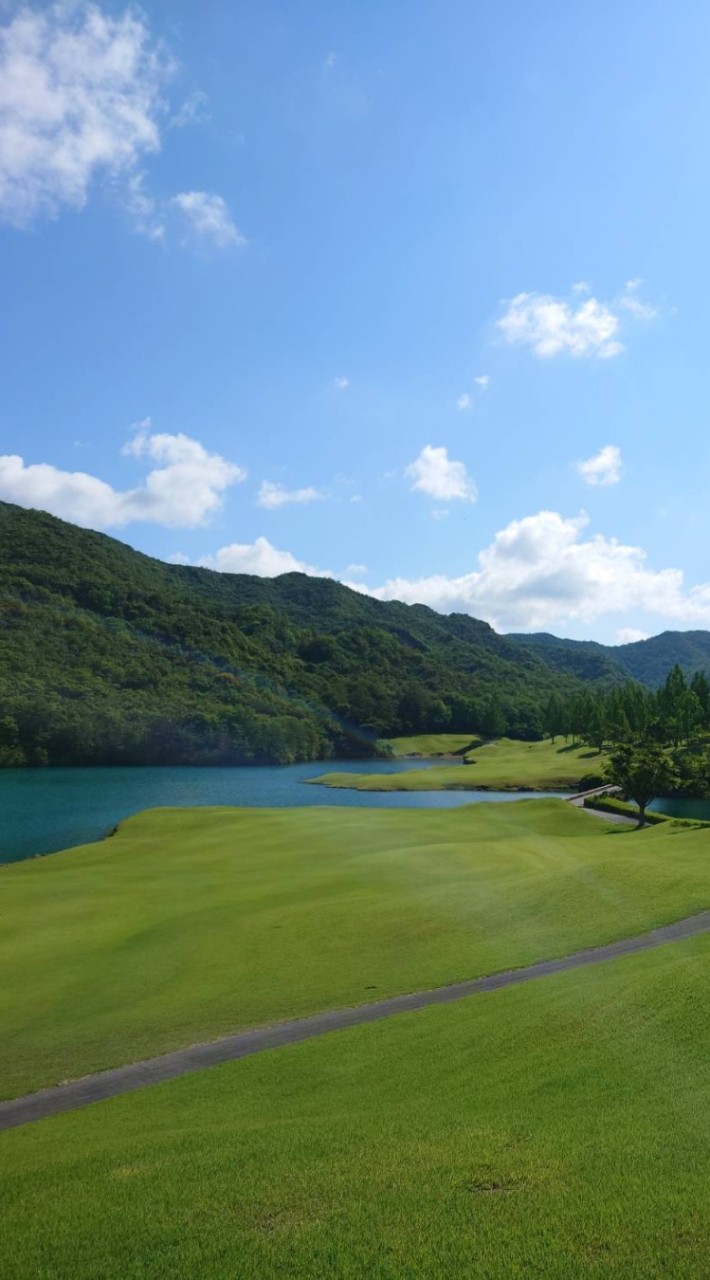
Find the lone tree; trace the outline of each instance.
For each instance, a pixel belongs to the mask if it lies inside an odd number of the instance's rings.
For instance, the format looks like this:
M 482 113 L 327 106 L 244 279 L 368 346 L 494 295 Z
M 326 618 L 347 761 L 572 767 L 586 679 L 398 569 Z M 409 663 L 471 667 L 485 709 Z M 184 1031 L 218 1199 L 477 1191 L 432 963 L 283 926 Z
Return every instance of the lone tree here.
M 606 771 L 609 781 L 619 787 L 625 799 L 636 802 L 639 812 L 638 828 L 645 824 L 647 807 L 654 798 L 668 794 L 677 782 L 676 772 L 663 747 L 655 743 L 624 744 L 615 749 L 609 757 Z

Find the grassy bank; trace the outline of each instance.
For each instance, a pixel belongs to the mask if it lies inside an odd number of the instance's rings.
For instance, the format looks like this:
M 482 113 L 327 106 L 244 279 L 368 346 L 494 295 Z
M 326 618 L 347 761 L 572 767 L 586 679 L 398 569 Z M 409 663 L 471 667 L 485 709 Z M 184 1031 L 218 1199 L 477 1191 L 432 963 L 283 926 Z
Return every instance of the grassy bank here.
M 430 757 L 441 755 L 461 755 L 482 744 L 480 737 L 474 734 L 432 734 L 393 738 L 384 740 L 395 757 L 419 756 Z
M 710 1248 L 710 1050 L 706 1012 L 710 939 L 700 938 L 632 958 L 339 1034 L 183 1079 L 0 1136 L 0 1194 L 7 1238 L 0 1273 L 12 1280 L 41 1276 L 60 1280 L 161 1280 L 164 1276 L 273 1280 L 284 1275 L 300 1280 L 448 1280 L 454 1276 L 491 1280 L 704 1280 Z M 620 851 L 635 840 L 609 840 Z
M 438 811 L 344 809 L 256 810 L 211 809 L 157 810 L 132 818 L 107 842 L 2 868 L 0 1093 L 7 1096 L 245 1027 L 483 974 L 642 931 L 710 906 L 710 865 L 707 830 L 681 830 L 670 823 L 639 833 L 607 824 L 560 801 L 530 801 Z
M 576 789 L 584 775 L 601 773 L 606 755 L 586 746 L 572 746 L 559 739 L 553 744 L 548 741 L 531 743 L 507 739 L 501 739 L 467 752 L 465 765 L 442 766 L 396 774 L 381 774 L 371 775 L 333 772 L 314 779 L 315 783 L 332 787 L 369 791 L 470 790 L 483 788 L 497 790 L 524 788 L 534 790 Z M 422 739 L 405 739 L 394 741 L 416 742 Z

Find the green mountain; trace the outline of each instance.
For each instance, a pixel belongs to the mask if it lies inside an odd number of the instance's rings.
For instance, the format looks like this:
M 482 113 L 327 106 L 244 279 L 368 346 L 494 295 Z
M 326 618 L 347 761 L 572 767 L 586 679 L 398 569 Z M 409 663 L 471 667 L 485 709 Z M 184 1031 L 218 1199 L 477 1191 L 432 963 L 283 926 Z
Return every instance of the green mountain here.
M 506 637 L 510 642 L 518 644 L 529 652 L 535 652 L 558 671 L 585 679 L 617 680 L 620 673 L 627 679 L 631 678 L 650 688 L 660 688 L 672 667 L 678 664 L 689 679 L 698 670 L 710 676 L 710 631 L 667 631 L 655 637 L 618 646 L 605 646 L 596 642 L 562 639 L 546 633 L 527 634 L 511 634 Z
M 43 513 L 0 503 L 0 763 L 240 763 L 294 760 L 373 752 L 378 737 L 423 732 L 473 732 L 489 723 L 516 736 L 538 737 L 542 710 L 552 691 L 571 692 L 579 685 L 575 672 L 555 669 L 533 645 L 523 647 L 466 615 L 442 616 L 425 607 L 373 600 L 332 581 L 292 573 L 273 580 L 157 562 L 106 536 L 80 529 Z

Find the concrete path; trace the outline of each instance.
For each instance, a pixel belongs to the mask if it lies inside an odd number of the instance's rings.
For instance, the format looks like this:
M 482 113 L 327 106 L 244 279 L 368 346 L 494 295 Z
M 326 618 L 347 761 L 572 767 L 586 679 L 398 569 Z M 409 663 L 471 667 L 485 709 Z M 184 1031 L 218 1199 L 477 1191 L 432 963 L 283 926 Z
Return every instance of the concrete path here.
M 630 955 L 710 931 L 710 910 L 632 938 L 584 950 L 565 957 L 421 992 L 396 996 L 360 1006 L 336 1010 L 264 1028 L 240 1032 L 213 1042 L 200 1044 L 151 1059 L 88 1076 L 22 1097 L 0 1103 L 0 1131 L 9 1129 L 190 1073 L 272 1049 L 293 1044 L 328 1033 L 515 985 L 543 977 Z
M 583 799 L 575 797 L 569 800 L 570 804 L 586 813 L 592 814 L 606 822 L 624 825 L 629 825 L 638 826 L 638 821 L 636 817 L 618 812 L 605 811 L 589 807 L 585 807 Z

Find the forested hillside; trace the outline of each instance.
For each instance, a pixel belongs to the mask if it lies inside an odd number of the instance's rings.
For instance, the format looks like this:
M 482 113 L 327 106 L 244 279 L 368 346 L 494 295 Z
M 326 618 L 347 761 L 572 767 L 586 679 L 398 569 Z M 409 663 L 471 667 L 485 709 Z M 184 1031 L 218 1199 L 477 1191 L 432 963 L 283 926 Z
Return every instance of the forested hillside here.
M 583 679 L 618 678 L 619 673 L 651 688 L 658 688 L 663 684 L 672 668 L 677 664 L 689 680 L 698 670 L 710 676 L 710 631 L 673 632 L 668 631 L 654 637 L 618 646 L 606 646 L 596 642 L 562 639 L 546 633 L 508 635 L 507 639 L 536 652 L 559 671 L 579 676 Z
M 409 733 L 478 730 L 535 738 L 542 729 L 542 711 L 552 691 L 572 693 L 577 680 L 551 670 L 541 656 L 495 634 L 489 626 L 463 615 L 442 616 L 425 607 L 375 601 L 332 581 L 293 573 L 271 580 L 157 562 L 106 536 L 76 528 L 49 515 L 0 503 L 0 761 L 5 765 L 29 763 L 208 762 L 242 763 L 291 760 L 373 752 L 378 737 Z

